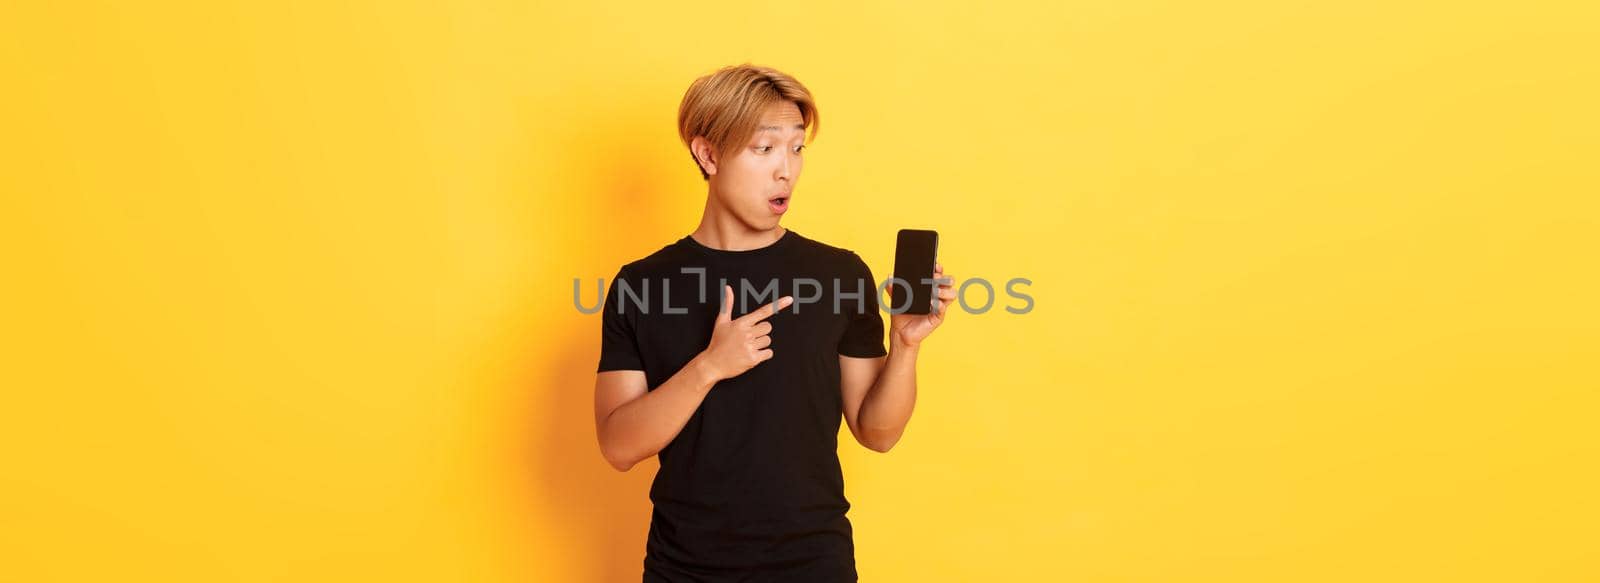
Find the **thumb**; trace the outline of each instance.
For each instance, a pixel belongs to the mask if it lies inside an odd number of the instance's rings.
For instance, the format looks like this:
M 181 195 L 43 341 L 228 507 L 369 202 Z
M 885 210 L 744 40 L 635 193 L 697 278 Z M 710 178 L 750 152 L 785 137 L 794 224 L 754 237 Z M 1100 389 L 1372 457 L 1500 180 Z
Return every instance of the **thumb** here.
M 733 302 L 731 286 L 725 285 L 723 287 L 722 302 L 716 320 L 717 324 L 731 321 L 732 302 Z

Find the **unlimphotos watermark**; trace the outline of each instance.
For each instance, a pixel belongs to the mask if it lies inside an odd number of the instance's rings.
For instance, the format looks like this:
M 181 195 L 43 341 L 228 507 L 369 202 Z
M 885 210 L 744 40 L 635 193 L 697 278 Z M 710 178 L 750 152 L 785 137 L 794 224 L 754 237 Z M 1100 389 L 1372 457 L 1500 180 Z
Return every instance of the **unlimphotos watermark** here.
M 859 313 L 867 298 L 868 279 L 831 278 L 831 287 L 825 287 L 822 280 L 808 277 L 790 278 L 793 303 L 787 310 L 799 314 L 803 305 L 823 303 L 826 297 L 834 315 L 843 313 L 843 303 L 848 298 Z M 686 305 L 672 305 L 671 278 L 662 277 L 657 279 L 643 278 L 633 281 L 626 278 L 613 281 L 617 313 L 624 313 L 630 304 L 642 314 L 652 313 L 652 289 L 660 294 L 659 313 L 669 315 L 688 314 Z M 972 277 L 955 286 L 957 303 L 965 312 L 982 315 L 994 308 L 997 301 L 995 285 L 984 277 Z M 782 297 L 779 279 L 768 279 L 765 286 L 757 288 L 750 280 L 739 278 L 735 290 L 735 302 L 741 312 L 749 311 L 747 306 L 773 303 Z M 881 299 L 890 286 L 896 286 L 896 306 L 884 301 L 876 302 L 880 309 L 891 314 L 905 313 L 910 307 L 913 283 L 891 276 L 875 286 L 876 297 Z M 1034 298 L 1019 288 L 1033 284 L 1028 278 L 1015 277 L 1007 280 L 1002 288 L 1010 298 L 1021 301 L 1021 306 L 1005 305 L 1003 310 L 1012 314 L 1026 314 L 1034 310 Z M 582 301 L 581 279 L 573 278 L 573 305 L 582 314 L 592 314 L 601 311 L 606 305 L 607 284 L 603 278 L 596 278 L 595 303 L 586 306 Z M 680 273 L 698 275 L 699 281 L 695 286 L 700 304 L 707 303 L 706 268 L 680 268 Z M 937 287 L 942 284 L 955 284 L 951 277 L 936 279 L 929 277 L 917 282 L 930 288 L 929 298 L 937 297 Z M 969 296 L 982 297 L 982 304 L 968 303 Z M 718 291 L 730 282 L 725 278 L 719 278 Z M 850 288 L 843 287 L 846 282 L 855 282 Z M 831 289 L 832 295 L 823 293 Z

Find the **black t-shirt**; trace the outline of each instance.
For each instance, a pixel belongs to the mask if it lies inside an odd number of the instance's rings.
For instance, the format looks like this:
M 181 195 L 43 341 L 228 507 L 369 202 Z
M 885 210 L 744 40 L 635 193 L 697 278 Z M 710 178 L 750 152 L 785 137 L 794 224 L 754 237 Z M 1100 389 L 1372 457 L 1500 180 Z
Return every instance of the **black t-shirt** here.
M 887 355 L 876 287 L 868 266 L 853 252 L 808 239 L 789 229 L 773 244 L 753 250 L 731 251 L 709 248 L 688 236 L 620 269 L 610 286 L 603 307 L 603 338 L 598 370 L 642 370 L 652 391 L 708 346 L 725 282 L 734 288 L 734 319 L 791 294 L 794 304 L 769 318 L 772 357 L 738 376 L 717 383 L 675 438 L 659 454 L 660 467 L 649 494 L 654 506 L 644 561 L 645 581 L 710 581 L 739 580 L 829 582 L 856 580 L 853 537 L 837 450 L 842 411 L 839 356 L 874 357 Z

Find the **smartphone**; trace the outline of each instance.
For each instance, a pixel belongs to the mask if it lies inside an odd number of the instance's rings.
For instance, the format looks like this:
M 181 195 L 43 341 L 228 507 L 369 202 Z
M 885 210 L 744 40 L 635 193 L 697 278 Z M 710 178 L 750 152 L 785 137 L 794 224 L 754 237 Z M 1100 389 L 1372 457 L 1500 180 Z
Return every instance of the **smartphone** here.
M 934 230 L 900 229 L 897 238 L 894 272 L 895 281 L 890 281 L 891 302 L 890 313 L 931 314 L 934 292 L 938 284 L 924 281 L 933 277 L 937 255 L 938 235 Z

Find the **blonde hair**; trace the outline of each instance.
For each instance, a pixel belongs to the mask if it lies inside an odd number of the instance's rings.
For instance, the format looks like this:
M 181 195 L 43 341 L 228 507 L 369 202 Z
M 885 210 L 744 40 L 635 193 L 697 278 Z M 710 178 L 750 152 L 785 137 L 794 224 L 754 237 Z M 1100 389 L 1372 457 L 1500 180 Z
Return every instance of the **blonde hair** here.
M 695 80 L 688 89 L 680 105 L 678 117 L 679 134 L 704 178 L 709 181 L 709 175 L 693 152 L 692 141 L 697 136 L 705 138 L 720 157 L 726 156 L 756 132 L 762 112 L 772 104 L 789 101 L 797 105 L 809 134 L 807 142 L 814 140 L 818 125 L 817 109 L 810 92 L 798 81 L 791 76 L 771 68 L 745 64 L 725 67 Z

